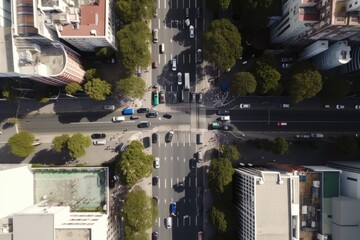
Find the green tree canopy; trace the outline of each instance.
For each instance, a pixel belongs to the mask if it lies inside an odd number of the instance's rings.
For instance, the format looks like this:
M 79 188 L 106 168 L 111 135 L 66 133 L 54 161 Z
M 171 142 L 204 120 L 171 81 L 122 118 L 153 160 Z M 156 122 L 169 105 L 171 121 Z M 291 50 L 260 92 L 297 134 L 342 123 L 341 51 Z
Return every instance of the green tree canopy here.
M 149 155 L 144 152 L 144 147 L 142 143 L 138 141 L 132 141 L 127 147 L 124 152 L 119 155 L 117 169 L 123 183 L 129 187 L 131 187 L 135 184 L 141 179 L 147 176 L 149 176 L 152 171 L 153 162 L 154 158 L 152 155 Z
M 74 83 L 69 83 L 65 88 L 66 93 L 71 95 L 77 92 L 78 91 L 82 90 L 82 87 L 77 83 L 72 82 Z
M 232 181 L 232 176 L 234 172 L 234 170 L 232 167 L 230 160 L 223 158 L 215 158 L 217 159 L 212 159 L 209 170 L 209 185 L 210 187 L 216 194 L 223 193 L 226 187 L 230 186 L 229 185 Z
M 213 20 L 210 25 L 209 29 L 205 32 L 204 37 L 204 54 L 205 58 L 214 63 L 222 70 L 226 70 L 232 68 L 235 64 L 237 58 L 241 56 L 243 49 L 241 45 L 241 36 L 236 26 L 231 23 L 228 19 L 220 19 L 218 20 Z
M 99 76 L 96 69 L 94 68 L 90 69 L 89 69 L 85 71 L 84 80 L 87 81 L 85 82 L 90 81 L 96 78 L 99 78 Z
M 143 22 L 143 21 L 151 19 L 153 15 L 155 7 L 155 1 L 153 0 L 117 0 L 116 5 L 117 15 L 118 17 L 123 23 L 128 24 L 134 22 Z
M 209 212 L 209 217 L 210 221 L 215 228 L 219 231 L 222 232 L 226 232 L 227 228 L 227 222 L 225 217 L 225 213 L 219 210 L 214 206 L 212 206 Z
M 143 98 L 146 92 L 146 86 L 145 82 L 141 78 L 133 76 L 127 78 L 118 80 L 116 83 L 116 91 L 120 93 L 123 96 L 139 98 Z
M 358 150 L 358 146 L 357 142 L 355 138 L 351 136 L 344 135 L 342 136 L 337 137 L 335 144 L 335 148 L 337 153 L 340 155 L 346 156 L 350 156 L 354 154 Z
M 96 49 L 96 51 L 95 55 L 98 57 L 108 57 L 112 55 L 113 53 L 114 55 L 114 50 L 112 48 L 108 47 L 104 47 Z
M 8 143 L 10 145 L 12 153 L 17 156 L 22 157 L 26 157 L 28 156 L 35 151 L 35 147 L 32 145 L 35 139 L 34 135 L 32 133 L 25 131 L 20 131 L 20 132 L 16 134 L 9 138 Z
M 254 93 L 256 89 L 257 83 L 255 78 L 253 74 L 249 72 L 239 72 L 235 74 L 235 78 L 231 83 L 231 92 L 232 92 L 237 96 L 245 96 L 248 94 Z
M 102 101 L 106 99 L 106 96 L 110 94 L 111 92 L 111 84 L 105 81 L 98 78 L 96 78 L 87 82 L 84 87 L 85 89 L 86 94 L 91 98 L 95 100 Z
M 315 96 L 316 96 L 317 92 L 318 94 L 322 88 L 322 79 L 321 75 L 317 70 L 307 69 L 299 73 L 294 74 L 291 78 L 290 83 L 289 90 L 288 90 L 293 102 L 297 103 L 305 99 L 311 98 Z
M 52 147 L 56 152 L 60 152 L 64 150 L 67 150 L 67 143 L 70 138 L 71 137 L 67 134 L 64 134 L 60 136 L 56 136 L 52 141 Z
M 273 140 L 274 145 L 273 148 L 273 152 L 277 154 L 282 155 L 286 153 L 288 151 L 289 145 L 288 141 L 283 137 L 278 137 Z
M 136 233 L 141 232 L 151 227 L 153 223 L 152 210 L 153 207 L 152 200 L 149 196 L 147 196 L 145 191 L 139 190 L 134 189 L 134 190 L 128 193 L 124 201 L 123 209 L 124 223 L 129 229 L 132 234 L 130 235 L 136 235 Z
M 208 0 L 206 1 L 207 7 L 208 7 L 210 11 L 214 12 L 219 10 L 220 9 L 222 11 L 226 11 L 229 7 L 231 0 Z
M 323 87 L 320 93 L 320 96 L 323 101 L 331 103 L 335 103 L 341 101 L 345 96 L 349 94 L 351 90 L 351 86 L 347 80 L 342 78 L 339 78 L 333 77 L 322 81 L 324 82 L 323 83 Z
M 67 148 L 69 151 L 69 155 L 74 158 L 78 158 L 84 156 L 86 153 L 86 148 L 88 148 L 91 144 L 91 140 L 88 136 L 84 136 L 84 135 L 80 133 L 76 133 L 68 139 L 67 144 Z
M 124 28 L 117 32 L 117 37 L 119 45 L 118 55 L 120 64 L 123 66 L 126 75 L 130 76 L 135 73 L 137 67 L 141 67 L 146 68 L 150 63 L 151 59 L 151 55 L 147 44 L 151 39 L 151 35 L 150 31 L 148 27 L 145 23 L 139 22 L 135 22 L 125 26 Z
M 257 60 L 256 63 L 254 75 L 255 75 L 257 82 L 257 91 L 261 94 L 265 94 L 272 90 L 275 90 L 278 86 L 281 75 L 276 69 L 274 66 L 272 66 L 264 61 L 260 60 Z
M 224 158 L 229 159 L 231 161 L 235 161 L 240 159 L 241 155 L 237 148 L 236 144 L 229 144 L 225 145 L 222 145 L 220 148 L 221 157 Z

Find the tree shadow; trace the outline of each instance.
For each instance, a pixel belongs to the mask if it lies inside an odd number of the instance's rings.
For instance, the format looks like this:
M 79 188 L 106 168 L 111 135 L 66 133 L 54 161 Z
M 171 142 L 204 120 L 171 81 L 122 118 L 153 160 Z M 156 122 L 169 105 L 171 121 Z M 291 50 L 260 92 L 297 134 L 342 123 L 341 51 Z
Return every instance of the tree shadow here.
M 35 164 L 44 164 L 48 165 L 52 164 L 57 165 L 63 165 L 67 163 L 68 162 L 74 161 L 74 159 L 66 152 L 61 152 L 59 153 L 51 149 L 44 149 L 35 153 L 35 154 L 30 161 L 30 163 Z
M 11 151 L 11 147 L 7 144 L 4 145 L 4 146 L 0 148 L 0 153 L 1 157 L 0 159 L 0 163 L 9 163 L 14 164 L 14 163 L 18 164 L 22 162 L 25 158 L 19 157 L 14 155 Z

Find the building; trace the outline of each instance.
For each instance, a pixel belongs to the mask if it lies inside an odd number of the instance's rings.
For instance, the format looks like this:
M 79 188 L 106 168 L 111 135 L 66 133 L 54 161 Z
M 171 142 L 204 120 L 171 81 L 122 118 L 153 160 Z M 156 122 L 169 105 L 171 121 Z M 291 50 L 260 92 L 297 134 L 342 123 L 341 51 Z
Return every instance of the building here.
M 327 40 L 319 40 L 307 47 L 301 52 L 299 60 L 305 60 L 317 55 L 322 52 L 326 51 L 328 48 L 329 44 Z
M 325 51 L 317 55 L 313 58 L 313 65 L 322 70 L 326 70 L 342 65 L 349 63 L 351 59 L 350 57 L 350 53 L 351 47 L 349 46 L 347 41 L 340 41 L 333 44 Z
M 235 205 L 237 217 L 237 239 L 244 240 L 279 240 L 300 239 L 299 228 L 300 224 L 299 207 L 299 177 L 295 175 L 280 172 L 262 168 L 241 167 L 235 170 L 234 192 L 235 198 Z
M 306 46 L 313 43 L 315 41 L 321 40 L 338 41 L 347 40 L 350 42 L 360 42 L 360 22 L 358 2 L 357 0 L 304 0 L 293 1 L 287 0 L 283 2 L 283 9 L 289 9 L 288 11 L 283 11 L 283 20 L 275 23 L 272 27 L 271 36 L 271 41 L 276 44 L 299 46 Z M 289 22 L 285 20 L 289 18 Z M 285 7 L 289 4 L 288 8 Z
M 359 73 L 360 71 L 360 46 L 358 45 L 354 46 L 351 46 L 350 56 L 351 60 L 351 61 L 341 67 L 341 71 L 343 74 L 350 75 L 354 75 Z

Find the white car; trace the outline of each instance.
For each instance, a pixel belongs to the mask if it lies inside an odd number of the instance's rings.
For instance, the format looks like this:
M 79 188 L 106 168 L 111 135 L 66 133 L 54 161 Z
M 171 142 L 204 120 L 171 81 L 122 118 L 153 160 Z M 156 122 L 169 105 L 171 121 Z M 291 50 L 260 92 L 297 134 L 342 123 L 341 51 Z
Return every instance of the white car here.
M 177 65 L 176 60 L 175 58 L 173 59 L 172 60 L 172 70 L 174 71 L 178 70 L 177 69 L 176 63 Z
M 178 72 L 177 77 L 177 83 L 179 86 L 182 85 L 182 73 L 180 72 Z
M 123 116 L 116 116 L 112 118 L 112 121 L 115 122 L 120 122 L 125 121 L 125 117 Z
M 283 69 L 289 69 L 292 65 L 292 63 L 283 63 L 282 66 Z
M 343 105 L 336 105 L 336 109 L 341 110 L 345 109 L 345 106 Z
M 191 20 L 187 19 L 185 21 L 186 26 L 190 26 L 190 21 Z
M 158 157 L 156 157 L 154 161 L 154 166 L 157 170 L 160 166 L 160 158 Z
M 252 106 L 249 104 L 242 104 L 244 103 L 240 104 L 239 108 L 240 106 L 240 109 L 248 109 Z
M 190 34 L 190 38 L 194 38 L 194 27 L 195 26 L 191 25 L 189 27 Z
M 353 107 L 357 110 L 360 110 L 360 105 L 356 105 Z

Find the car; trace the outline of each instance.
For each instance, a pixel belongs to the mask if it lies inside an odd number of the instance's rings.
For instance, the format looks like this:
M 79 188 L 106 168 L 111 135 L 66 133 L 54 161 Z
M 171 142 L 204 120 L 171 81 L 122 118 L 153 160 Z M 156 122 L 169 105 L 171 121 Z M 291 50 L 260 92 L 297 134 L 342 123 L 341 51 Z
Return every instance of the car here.
M 360 105 L 356 105 L 353 107 L 357 110 L 360 110 Z
M 284 103 L 286 104 L 281 104 L 280 107 L 283 108 L 287 109 L 290 108 L 290 104 Z
M 190 161 L 190 165 L 192 169 L 193 169 L 197 167 L 197 162 L 195 158 L 191 158 Z
M 214 121 L 210 123 L 210 128 L 213 129 L 219 129 L 220 127 L 220 123 L 216 121 Z
M 160 91 L 159 96 L 159 103 L 165 103 L 165 95 L 164 91 Z
M 198 7 L 196 12 L 196 16 L 197 18 L 201 18 L 201 8 Z
M 185 18 L 189 18 L 189 10 L 190 12 L 189 8 L 186 8 L 185 11 Z
M 158 157 L 156 157 L 154 161 L 154 168 L 158 169 L 160 166 L 160 158 Z
M 251 107 L 251 105 L 249 104 L 245 104 L 241 103 L 239 107 L 241 108 L 239 109 L 250 109 Z
M 191 103 L 196 103 L 196 93 L 191 93 Z
M 121 143 L 115 148 L 115 152 L 124 152 L 127 146 L 125 143 Z
M 152 179 L 152 184 L 153 186 L 157 186 L 158 184 L 159 179 L 158 176 L 154 176 Z
M 325 104 L 327 105 L 324 105 L 325 110 L 326 109 L 330 109 L 330 105 L 329 104 Z
M 222 124 L 220 127 L 221 130 L 226 131 L 231 131 L 232 130 L 232 126 L 228 125 Z
M 152 143 L 157 143 L 158 141 L 158 134 L 157 133 L 153 133 L 152 136 Z
M 245 60 L 245 61 L 242 62 L 242 65 L 245 65 L 249 62 Z
M 179 86 L 182 85 L 182 73 L 180 72 L 178 72 L 177 77 L 177 83 Z
M 137 125 L 139 129 L 140 128 L 146 128 L 152 125 L 151 124 L 150 122 L 142 122 Z
M 288 62 L 292 62 L 293 60 L 293 58 L 289 57 L 282 57 L 281 60 L 282 63 Z
M 158 232 L 153 232 L 152 235 L 152 240 L 158 240 Z
M 173 59 L 172 60 L 172 70 L 175 71 L 177 70 L 177 65 L 176 67 L 177 63 L 177 62 L 175 58 Z
M 292 63 L 282 63 L 282 68 L 285 69 L 289 69 L 292 65 Z
M 176 202 L 172 202 L 170 205 L 170 215 L 175 216 L 176 216 L 177 208 Z
M 154 90 L 152 95 L 153 99 L 153 105 L 156 106 L 160 103 L 159 102 L 158 90 Z
M 95 133 L 91 135 L 91 139 L 102 139 L 106 138 L 106 134 L 104 133 Z
M 167 113 L 162 116 L 167 119 L 171 119 L 172 117 L 172 115 Z
M 177 97 L 177 93 L 172 93 L 171 98 L 172 96 L 172 103 L 177 103 L 178 101 Z
M 97 146 L 98 145 L 105 145 L 106 144 L 106 140 L 104 139 L 97 139 L 99 140 L 94 140 L 93 143 L 93 145 Z
M 172 227 L 172 216 L 171 218 L 170 216 L 166 218 L 165 221 L 166 228 L 169 229 Z
M 155 118 L 159 115 L 158 114 L 157 112 L 150 112 L 146 114 L 146 117 L 149 118 Z
M 185 25 L 188 26 L 190 26 L 190 19 L 186 19 L 185 21 Z
M 277 122 L 277 126 L 280 126 L 278 127 L 283 126 L 287 126 L 287 123 L 285 122 Z
M 167 142 L 171 142 L 173 138 L 174 133 L 175 132 L 171 130 L 171 131 L 168 132 L 165 137 L 165 141 Z
M 202 49 L 198 49 L 197 52 L 197 61 L 198 63 L 202 63 L 203 59 L 202 54 Z
M 345 109 L 345 105 L 336 105 L 336 109 L 341 110 Z
M 324 138 L 324 134 L 318 133 L 312 133 L 310 134 L 311 138 L 316 139 L 320 139 Z
M 202 93 L 198 93 L 198 103 L 202 104 L 203 102 L 203 94 Z
M 157 17 L 158 15 L 158 8 L 155 8 L 154 13 L 154 15 L 152 16 Z
M 116 123 L 114 122 L 120 122 L 125 121 L 125 117 L 123 116 L 115 116 L 112 118 L 112 122 Z
M 138 110 L 137 108 L 137 113 L 148 113 L 149 112 L 149 108 L 139 108 Z
M 310 134 L 298 134 L 294 136 L 296 137 L 294 138 L 301 139 L 309 139 L 311 137 Z
M 158 29 L 155 28 L 153 31 L 153 42 L 156 43 L 158 42 Z
M 229 115 L 229 110 L 225 109 L 218 109 L 217 111 L 217 115 Z
M 190 38 L 194 38 L 194 27 L 195 26 L 191 25 L 190 24 L 189 29 Z
M 115 106 L 113 105 L 104 105 L 103 109 L 106 110 L 115 110 Z

